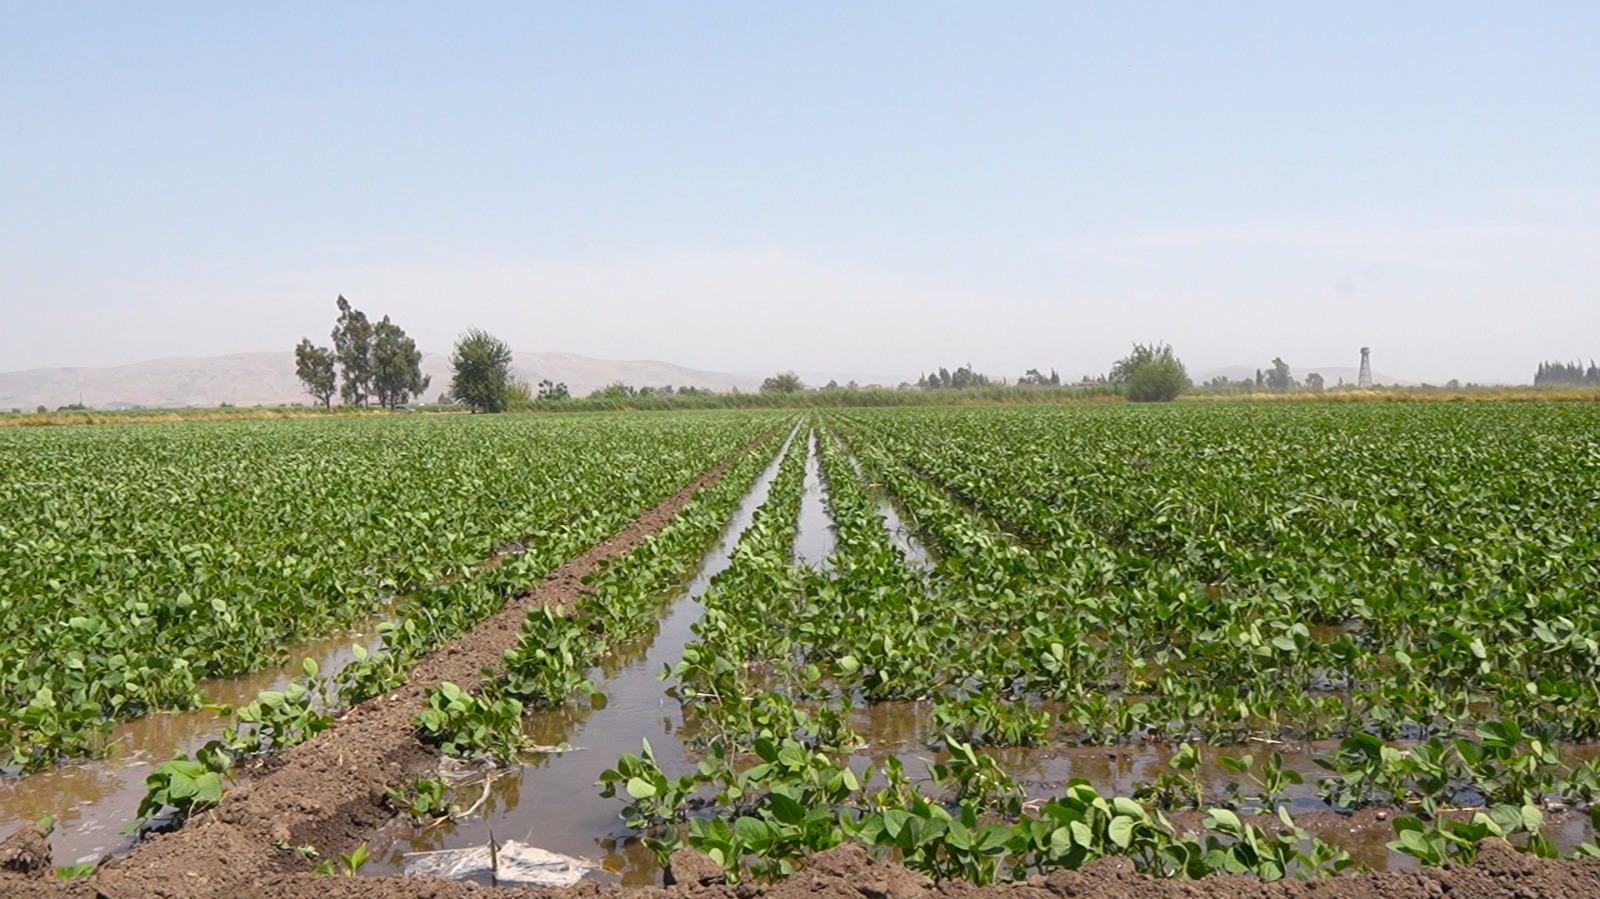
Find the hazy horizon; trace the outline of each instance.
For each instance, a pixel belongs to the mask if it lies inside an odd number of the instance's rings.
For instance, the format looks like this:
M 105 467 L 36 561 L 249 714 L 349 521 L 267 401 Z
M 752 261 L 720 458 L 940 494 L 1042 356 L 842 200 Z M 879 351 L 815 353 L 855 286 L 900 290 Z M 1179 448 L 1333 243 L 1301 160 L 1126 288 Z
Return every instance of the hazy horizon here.
M 606 6 L 479 4 L 445 10 L 393 5 L 153 6 L 0 4 L 0 371 L 288 350 L 304 335 L 326 345 L 339 293 L 376 318 L 388 314 L 426 349 L 443 353 L 467 327 L 485 327 L 520 351 L 662 361 L 714 372 L 798 371 L 904 375 L 967 363 L 999 377 L 1055 367 L 1065 379 L 1104 371 L 1136 341 L 1168 341 L 1193 372 L 1235 365 L 1355 366 L 1360 346 L 1373 346 L 1374 368 L 1406 381 L 1528 383 L 1540 361 L 1600 358 L 1600 173 L 1592 163 L 1600 63 L 1590 49 L 1600 8 L 1578 4 L 1515 8 L 1484 4 L 1269 4 L 969 7 L 955 4 Z

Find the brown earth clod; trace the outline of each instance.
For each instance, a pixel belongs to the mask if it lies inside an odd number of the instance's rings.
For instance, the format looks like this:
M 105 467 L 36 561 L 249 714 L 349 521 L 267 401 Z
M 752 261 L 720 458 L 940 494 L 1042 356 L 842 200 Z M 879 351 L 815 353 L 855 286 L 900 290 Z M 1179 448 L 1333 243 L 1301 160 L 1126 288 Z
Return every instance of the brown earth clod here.
M 36 825 L 23 826 L 0 844 L 0 872 L 10 875 L 43 876 L 52 869 L 52 855 L 47 832 Z

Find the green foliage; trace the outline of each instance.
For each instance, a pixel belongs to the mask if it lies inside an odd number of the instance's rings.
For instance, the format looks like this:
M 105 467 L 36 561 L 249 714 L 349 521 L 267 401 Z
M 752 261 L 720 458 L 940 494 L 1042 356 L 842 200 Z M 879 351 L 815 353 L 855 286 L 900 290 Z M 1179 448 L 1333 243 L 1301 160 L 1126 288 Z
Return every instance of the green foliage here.
M 1025 701 L 1006 702 L 989 692 L 961 698 L 941 693 L 934 698 L 933 722 L 950 738 L 975 745 L 1030 746 L 1040 744 L 1046 735 L 1052 717 L 1048 713 L 1034 710 Z
M 336 372 L 337 356 L 332 349 L 316 347 L 307 337 L 296 346 L 296 373 L 305 390 L 326 408 L 331 405 L 331 399 L 336 390 Z
M 1253 798 L 1259 806 L 1271 809 L 1279 806 L 1286 788 L 1292 785 L 1300 785 L 1305 781 L 1299 772 L 1286 768 L 1281 753 L 1274 751 L 1268 755 L 1258 775 L 1253 755 L 1247 754 L 1237 758 L 1222 756 L 1217 760 L 1225 770 L 1245 774 L 1260 790 Z M 1229 793 L 1237 798 L 1240 791 L 1237 782 L 1229 785 Z
M 482 330 L 472 329 L 460 336 L 455 344 L 451 359 L 453 373 L 450 394 L 455 401 L 470 406 L 475 412 L 502 412 L 507 405 L 511 383 L 510 367 L 513 359 L 512 349 L 501 340 Z
M 314 660 L 307 658 L 302 663 L 303 679 L 292 680 L 283 691 L 266 690 L 247 705 L 234 711 L 234 717 L 247 728 L 230 728 L 222 739 L 236 758 L 240 756 L 273 754 L 305 741 L 331 726 L 334 718 L 325 711 L 327 701 L 324 691 L 325 684 L 318 677 L 318 666 Z
M 344 404 L 365 406 L 372 391 L 373 371 L 372 348 L 375 330 L 365 314 L 355 308 L 341 295 L 335 300 L 340 313 L 332 334 L 334 349 L 341 371 L 340 393 Z
M 529 610 L 518 638 L 517 645 L 506 653 L 498 681 L 506 694 L 537 708 L 550 708 L 562 705 L 574 692 L 594 690 L 586 676 L 587 669 L 597 661 L 597 643 L 578 620 L 545 607 Z
M 779 373 L 765 379 L 760 387 L 761 393 L 774 393 L 791 394 L 805 390 L 805 385 L 793 371 Z
M 70 881 L 84 878 L 94 873 L 97 867 L 95 862 L 81 862 L 75 864 L 56 867 L 55 872 L 57 879 L 63 881 Z
M 1183 743 L 1168 762 L 1174 771 L 1160 773 L 1153 781 L 1139 785 L 1134 791 L 1133 798 L 1162 809 L 1170 809 L 1190 807 L 1199 809 L 1205 802 L 1204 791 L 1198 775 L 1201 757 L 1198 749 L 1193 744 Z
M 408 785 L 390 787 L 386 790 L 385 801 L 390 808 L 405 815 L 418 822 L 426 822 L 451 815 L 451 807 L 446 798 L 446 785 L 440 778 L 414 777 Z
M 374 327 L 370 361 L 372 390 L 381 405 L 392 410 L 409 402 L 412 397 L 420 397 L 429 385 L 431 378 L 422 374 L 420 365 L 422 356 L 413 339 L 386 316 Z
M 522 728 L 522 705 L 516 698 L 489 693 L 473 694 L 448 681 L 426 691 L 424 709 L 414 717 L 413 722 L 419 737 L 425 742 L 436 746 L 446 755 L 464 758 L 488 757 L 504 763 L 512 762 L 527 744 Z
M 1114 364 L 1111 374 L 1112 381 L 1126 383 L 1128 398 L 1135 402 L 1169 402 L 1191 386 L 1185 367 L 1175 356 L 1170 345 L 1153 343 L 1148 345 L 1135 344 L 1131 353 Z
M 169 808 L 171 826 L 180 825 L 193 815 L 214 807 L 221 802 L 224 791 L 223 777 L 229 766 L 229 758 L 223 746 L 214 741 L 201 750 L 194 759 L 180 755 L 156 767 L 146 779 L 147 793 L 138 806 L 136 828 L 144 826 Z
M 411 416 L 12 429 L 0 433 L 0 608 L 8 622 L 0 647 L 0 761 L 30 772 L 103 751 L 114 723 L 158 710 L 195 708 L 205 679 L 239 675 L 283 664 L 284 647 L 343 631 L 383 610 L 393 618 L 379 627 L 383 645 L 334 677 L 321 713 L 394 689 L 418 657 L 493 613 L 560 563 L 603 539 L 709 467 L 772 428 L 781 417 L 768 412 L 689 412 L 635 418 Z M 325 688 L 306 682 L 312 693 L 265 699 L 260 713 L 274 717 L 303 708 Z M 511 543 L 527 547 L 492 570 L 465 574 Z M 283 742 L 272 731 L 282 720 L 262 731 L 267 752 Z
M 1478 833 L 1446 808 L 1591 803 L 1600 792 L 1600 764 L 1564 764 L 1554 741 L 1600 735 L 1593 690 L 1600 633 L 1590 626 L 1596 577 L 1590 508 L 1569 491 L 1594 479 L 1596 413 L 1579 407 L 1278 407 L 1182 406 L 1141 408 L 852 410 L 813 417 L 836 543 L 824 570 L 795 565 L 792 550 L 807 429 L 799 431 L 760 513 L 702 599 L 706 612 L 670 675 L 704 762 L 691 772 L 636 768 L 650 810 L 631 802 L 627 817 L 656 848 L 699 845 L 736 877 L 779 877 L 842 834 L 936 876 L 996 882 L 1121 854 L 1154 876 L 1200 877 L 1224 871 L 1270 880 L 1349 871 L 1350 857 L 1299 828 L 1282 809 L 1316 800 L 1305 773 L 1311 760 L 1324 770 L 1314 789 L 1334 809 L 1383 806 L 1470 842 Z M 1026 804 L 985 744 L 1060 739 L 1087 744 L 1166 740 L 1179 744 L 1168 769 L 1136 794 L 1156 807 L 1204 810 L 1198 831 L 1183 834 L 1141 803 L 1073 784 L 1062 797 Z M 848 709 L 907 699 L 932 720 L 918 733 L 949 751 L 919 768 L 903 754 L 841 794 L 801 793 L 801 766 L 775 773 L 761 752 L 790 742 L 790 760 L 848 758 Z M 930 568 L 913 567 L 877 513 L 881 489 L 934 557 Z M 1338 739 L 1324 757 L 1219 750 L 1223 745 Z M 1201 746 L 1233 780 L 1211 796 L 1201 774 Z M 1513 834 L 1527 851 L 1549 851 L 1525 830 Z M 1535 452 L 1524 434 L 1544 434 L 1548 447 Z M 757 768 L 759 784 L 730 773 Z M 1040 720 L 1046 699 L 1060 714 Z
M 349 853 L 339 853 L 336 859 L 325 860 L 313 869 L 314 874 L 324 876 L 341 875 L 347 877 L 354 877 L 358 875 L 360 870 L 370 859 L 367 846 L 363 843 Z
M 622 814 L 628 826 L 637 829 L 646 829 L 681 820 L 686 812 L 686 802 L 710 773 L 708 769 L 669 779 L 656 761 L 647 739 L 640 755 L 624 754 L 615 767 L 603 771 L 596 783 L 603 788 L 600 795 L 607 798 L 619 797 L 619 788 L 627 795 L 628 803 Z
M 1399 816 L 1392 822 L 1397 839 L 1387 844 L 1391 851 L 1414 857 L 1426 865 L 1440 865 L 1453 861 L 1469 865 L 1477 856 L 1481 842 L 1487 838 L 1518 839 L 1522 850 L 1546 858 L 1557 857 L 1555 846 L 1542 834 L 1543 814 L 1536 805 L 1501 804 L 1484 811 L 1475 812 L 1469 822 L 1445 819 L 1434 826 L 1412 816 Z

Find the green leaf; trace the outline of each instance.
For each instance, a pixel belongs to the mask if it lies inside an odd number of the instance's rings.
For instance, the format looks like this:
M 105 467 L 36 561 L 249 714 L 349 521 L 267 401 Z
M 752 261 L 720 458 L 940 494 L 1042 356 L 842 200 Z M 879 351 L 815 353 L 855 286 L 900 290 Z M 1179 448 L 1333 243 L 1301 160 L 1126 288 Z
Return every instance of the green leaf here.
M 1127 849 L 1131 844 L 1134 830 L 1137 823 L 1135 819 L 1127 816 L 1119 816 L 1112 819 L 1109 826 L 1108 833 L 1112 842 L 1123 849 Z

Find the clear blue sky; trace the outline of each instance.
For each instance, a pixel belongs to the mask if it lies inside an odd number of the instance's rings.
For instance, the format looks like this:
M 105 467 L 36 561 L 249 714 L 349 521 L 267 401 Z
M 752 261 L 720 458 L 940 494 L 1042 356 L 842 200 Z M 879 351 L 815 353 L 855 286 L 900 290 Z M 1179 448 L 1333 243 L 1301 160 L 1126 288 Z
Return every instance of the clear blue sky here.
M 816 371 L 914 378 L 920 369 L 969 362 L 1000 376 L 1051 365 L 1069 376 L 1102 371 L 1135 340 L 1170 340 L 1193 370 L 1232 364 L 1355 365 L 1357 347 L 1371 344 L 1378 370 L 1417 380 L 1527 381 L 1539 360 L 1600 354 L 1600 4 L 1567 4 L 858 4 L 76 4 L 0 1 L 0 370 L 289 348 L 304 334 L 325 342 L 339 292 L 373 315 L 387 314 L 436 352 L 469 326 L 487 327 L 521 350 L 662 359 L 707 369 Z

